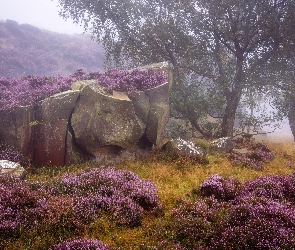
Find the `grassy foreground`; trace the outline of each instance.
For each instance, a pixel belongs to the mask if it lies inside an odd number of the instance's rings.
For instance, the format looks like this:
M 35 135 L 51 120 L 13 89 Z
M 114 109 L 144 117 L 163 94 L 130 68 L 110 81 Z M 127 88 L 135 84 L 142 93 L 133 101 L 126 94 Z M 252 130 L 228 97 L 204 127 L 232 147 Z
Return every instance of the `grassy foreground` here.
M 96 220 L 89 223 L 84 229 L 82 233 L 82 237 L 101 240 L 112 249 L 154 249 L 151 247 L 159 240 L 156 232 L 156 228 L 169 222 L 169 212 L 173 207 L 177 205 L 179 199 L 192 200 L 196 198 L 192 191 L 198 188 L 202 182 L 208 178 L 211 174 L 218 174 L 225 178 L 230 176 L 235 178 L 242 182 L 266 175 L 288 175 L 295 171 L 295 143 L 266 143 L 275 155 L 275 160 L 265 163 L 265 168 L 261 171 L 250 169 L 245 167 L 233 166 L 226 157 L 222 154 L 214 152 L 208 155 L 208 164 L 203 164 L 191 162 L 181 158 L 172 158 L 168 155 L 162 154 L 157 154 L 145 159 L 125 162 L 115 166 L 115 170 L 127 170 L 132 172 L 142 179 L 151 181 L 157 187 L 160 202 L 165 209 L 157 215 L 148 213 L 145 214 L 141 225 L 131 228 L 117 225 L 106 217 L 108 216 L 102 216 Z M 39 228 L 37 231 L 24 232 L 20 237 L 7 242 L 6 249 L 45 249 L 57 239 L 52 236 L 51 232 Z M 37 169 L 31 172 L 27 177 L 27 181 L 36 181 L 45 182 L 60 178 L 64 173 L 75 173 L 99 167 L 91 163 L 83 163 L 83 164 L 64 167 L 55 167 L 51 168 L 45 167 Z M 65 238 L 74 238 L 77 236 L 66 231 L 59 234 Z

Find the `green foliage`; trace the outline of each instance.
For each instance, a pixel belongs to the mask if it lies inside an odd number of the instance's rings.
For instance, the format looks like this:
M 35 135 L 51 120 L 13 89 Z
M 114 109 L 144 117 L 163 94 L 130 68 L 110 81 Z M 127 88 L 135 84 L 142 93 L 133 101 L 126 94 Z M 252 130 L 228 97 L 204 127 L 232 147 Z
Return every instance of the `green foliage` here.
M 261 86 L 260 76 L 262 72 L 258 72 L 257 67 L 266 63 L 283 42 L 280 32 L 290 33 L 290 26 L 286 26 L 286 21 L 283 17 L 291 12 L 293 0 L 263 1 L 252 0 L 248 1 L 228 0 L 171 1 L 167 0 L 153 1 L 119 1 L 111 0 L 107 2 L 99 0 L 94 3 L 90 1 L 81 1 L 71 4 L 66 0 L 59 0 L 62 9 L 60 14 L 64 17 L 71 17 L 77 22 L 83 23 L 86 29 L 90 29 L 106 49 L 107 61 L 121 67 L 127 67 L 133 64 L 147 64 L 152 62 L 169 61 L 174 66 L 175 80 L 175 94 L 173 102 L 175 111 L 190 121 L 194 127 L 206 137 L 212 136 L 211 128 L 205 128 L 199 124 L 199 119 L 213 111 L 221 115 L 221 136 L 229 136 L 233 134 L 234 119 L 244 90 L 252 86 Z M 194 80 L 187 84 L 183 79 L 188 76 L 193 76 Z

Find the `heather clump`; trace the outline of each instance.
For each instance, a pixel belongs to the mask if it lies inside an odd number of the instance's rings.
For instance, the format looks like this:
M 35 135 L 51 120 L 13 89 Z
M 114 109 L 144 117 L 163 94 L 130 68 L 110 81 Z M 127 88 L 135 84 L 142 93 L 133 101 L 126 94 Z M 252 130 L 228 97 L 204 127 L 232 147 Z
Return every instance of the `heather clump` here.
M 289 181 L 289 176 L 263 176 L 253 180 L 247 181 L 244 183 L 243 188 L 242 188 L 240 193 L 240 197 L 261 197 L 265 198 L 282 200 L 283 199 L 288 198 L 288 194 L 287 189 L 290 185 L 288 185 Z
M 50 250 L 76 250 L 80 249 L 87 250 L 109 250 L 110 248 L 99 240 L 91 239 L 87 239 L 81 238 L 83 239 L 75 239 L 66 241 L 56 245 L 50 248 Z
M 256 179 L 245 182 L 241 191 L 239 195 L 241 197 L 253 196 L 266 198 L 278 200 L 285 200 L 294 203 L 295 201 L 295 172 L 285 176 L 272 175 L 272 176 L 268 175 L 256 178 Z
M 20 165 L 24 165 L 26 163 L 26 159 L 25 158 L 20 151 L 19 151 L 14 147 L 6 143 L 4 143 L 0 142 L 0 160 L 6 160 L 16 162 L 22 164 Z
M 100 216 L 104 213 L 110 213 L 110 219 L 119 225 L 132 227 L 140 225 L 144 210 L 151 211 L 159 206 L 156 187 L 149 181 L 142 180 L 132 172 L 126 171 L 117 171 L 112 168 L 101 167 L 92 169 L 90 171 L 79 174 L 67 174 L 60 179 L 47 184 L 44 188 L 52 195 L 60 197 L 72 197 L 72 208 L 75 215 L 78 219 L 85 222 L 89 222 Z M 36 187 L 39 185 L 37 182 Z
M 33 230 L 37 232 L 49 233 L 54 240 L 53 241 L 65 239 L 70 235 L 77 237 L 81 237 L 86 231 L 88 225 L 103 216 L 115 225 L 121 227 L 135 227 L 141 225 L 145 212 L 149 211 L 151 214 L 161 206 L 158 201 L 157 190 L 155 186 L 149 181 L 142 180 L 136 175 L 129 171 L 117 171 L 112 168 L 101 167 L 77 174 L 67 174 L 59 178 L 44 182 L 37 181 L 31 182 L 22 180 L 9 174 L 0 175 L 0 240 L 6 241 L 13 238 L 19 238 L 22 234 Z M 68 246 L 68 242 L 53 249 L 76 249 L 74 242 L 72 248 L 62 248 Z M 85 242 L 85 247 L 92 246 L 89 242 L 83 240 L 81 247 Z M 99 248 L 88 248 L 91 249 L 101 249 Z
M 242 249 L 292 249 L 295 243 L 295 236 L 294 232 L 295 226 L 295 219 L 294 204 L 285 203 L 266 198 L 248 197 L 244 199 L 240 199 L 236 202 L 233 202 L 227 211 L 223 223 L 223 229 L 215 244 L 211 244 L 217 249 L 238 249 L 242 246 Z
M 132 94 L 134 91 L 150 89 L 166 82 L 167 80 L 167 75 L 160 71 L 144 70 L 135 69 L 130 71 L 124 70 L 111 70 L 104 73 L 96 72 L 86 73 L 80 69 L 73 74 L 67 77 L 57 76 L 25 76 L 19 79 L 15 78 L 8 78 L 0 77 L 0 110 L 8 111 L 20 106 L 32 105 L 52 95 L 71 89 L 71 84 L 76 81 L 95 79 L 110 92 L 113 90 L 122 91 Z
M 25 160 L 22 154 L 17 149 L 12 146 L 5 143 L 1 143 L 0 141 L 0 160 L 7 160 L 23 164 L 25 161 Z
M 200 188 L 200 192 L 202 196 L 206 196 L 208 197 L 213 196 L 217 199 L 226 201 L 234 199 L 238 194 L 240 190 L 241 186 L 241 184 L 238 180 L 231 177 L 224 178 L 221 176 L 217 174 L 213 174 L 207 179 L 201 183 Z
M 183 200 L 179 202 L 177 206 L 171 210 L 171 215 L 172 223 L 168 226 L 173 232 L 170 231 L 169 234 L 175 236 L 171 239 L 175 241 L 175 243 L 179 243 L 182 249 L 201 249 L 201 247 L 206 247 L 210 245 L 213 238 L 216 238 L 215 234 L 219 232 L 215 231 L 219 228 L 220 220 L 221 220 L 227 204 L 218 201 L 212 197 L 203 199 L 199 199 L 195 202 L 188 202 Z
M 0 175 L 0 238 L 18 237 L 22 230 L 31 228 L 41 222 L 43 216 L 47 210 L 47 202 L 46 198 L 41 193 L 37 191 L 32 189 L 27 183 L 23 182 L 20 178 L 10 175 Z
M 127 92 L 129 95 L 136 91 L 141 91 L 153 88 L 167 81 L 167 75 L 160 71 L 146 70 L 142 70 L 136 69 L 131 71 L 117 70 L 111 70 L 103 74 L 98 77 L 98 82 L 109 90 L 113 90 Z
M 26 76 L 19 79 L 15 78 L 6 78 L 0 77 L 0 110 L 8 111 L 17 107 L 22 106 L 30 105 L 34 104 L 43 99 L 57 93 L 69 90 L 72 80 L 70 77 L 38 76 Z
M 170 236 L 170 242 L 180 245 L 181 249 L 253 249 L 293 249 L 295 242 L 295 206 L 293 197 L 294 183 L 294 174 L 283 176 L 274 175 L 261 177 L 247 181 L 243 184 L 232 178 L 224 178 L 217 174 L 213 174 L 209 178 L 202 182 L 199 188 L 199 196 L 196 201 L 191 201 L 181 200 L 170 212 L 170 222 L 161 228 L 160 239 Z
M 264 168 L 264 162 L 272 161 L 274 159 L 274 155 L 266 144 L 260 143 L 254 143 L 256 144 L 251 144 L 247 149 L 248 152 L 244 153 L 242 153 L 238 151 L 234 151 L 234 150 L 227 154 L 227 156 L 231 161 L 233 164 L 240 165 L 251 168 L 257 170 L 263 170 Z

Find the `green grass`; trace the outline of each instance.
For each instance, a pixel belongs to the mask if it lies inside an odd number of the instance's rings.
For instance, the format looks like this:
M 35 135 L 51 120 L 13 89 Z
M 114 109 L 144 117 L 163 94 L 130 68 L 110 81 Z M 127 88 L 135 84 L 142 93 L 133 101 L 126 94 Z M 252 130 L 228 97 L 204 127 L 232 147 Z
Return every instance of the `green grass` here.
M 102 217 L 88 225 L 84 233 L 85 237 L 98 239 L 102 241 L 113 249 L 141 249 L 140 246 L 143 242 L 152 244 L 157 241 L 153 228 L 166 223 L 169 218 L 169 211 L 177 202 L 177 198 L 188 199 L 193 198 L 192 189 L 196 188 L 211 174 L 216 173 L 224 177 L 229 176 L 235 177 L 242 182 L 265 175 L 286 175 L 292 173 L 295 169 L 295 143 L 268 143 L 268 145 L 275 155 L 275 159 L 271 162 L 266 163 L 264 171 L 258 171 L 243 167 L 233 166 L 223 154 L 215 153 L 208 154 L 208 164 L 202 164 L 190 161 L 180 158 L 174 159 L 169 156 L 164 154 L 156 155 L 144 159 L 133 161 L 125 161 L 114 168 L 128 170 L 133 172 L 143 179 L 147 179 L 154 183 L 157 187 L 161 204 L 165 207 L 164 215 L 157 217 L 147 214 L 144 219 L 142 226 L 131 229 L 117 226 L 105 217 Z M 26 180 L 37 181 L 45 181 L 60 177 L 64 173 L 83 171 L 98 166 L 92 163 L 86 163 L 64 167 L 43 167 L 31 172 L 28 176 Z M 52 243 L 51 234 L 45 231 L 33 232 L 22 237 L 9 244 L 7 249 L 40 249 L 48 242 Z

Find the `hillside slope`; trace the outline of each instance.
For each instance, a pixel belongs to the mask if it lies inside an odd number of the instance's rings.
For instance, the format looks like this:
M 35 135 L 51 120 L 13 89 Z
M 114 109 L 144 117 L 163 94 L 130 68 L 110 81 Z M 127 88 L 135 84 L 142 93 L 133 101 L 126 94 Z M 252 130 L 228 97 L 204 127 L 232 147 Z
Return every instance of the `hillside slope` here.
M 104 52 L 103 47 L 91 40 L 91 36 L 86 34 L 83 35 L 77 34 L 70 35 L 66 34 L 61 34 L 40 29 L 28 24 L 20 24 L 11 20 L 0 21 L 0 76 L 7 77 L 20 77 L 24 75 L 70 75 L 78 69 L 82 69 L 87 72 L 98 71 L 102 71 L 102 64 L 104 57 Z

